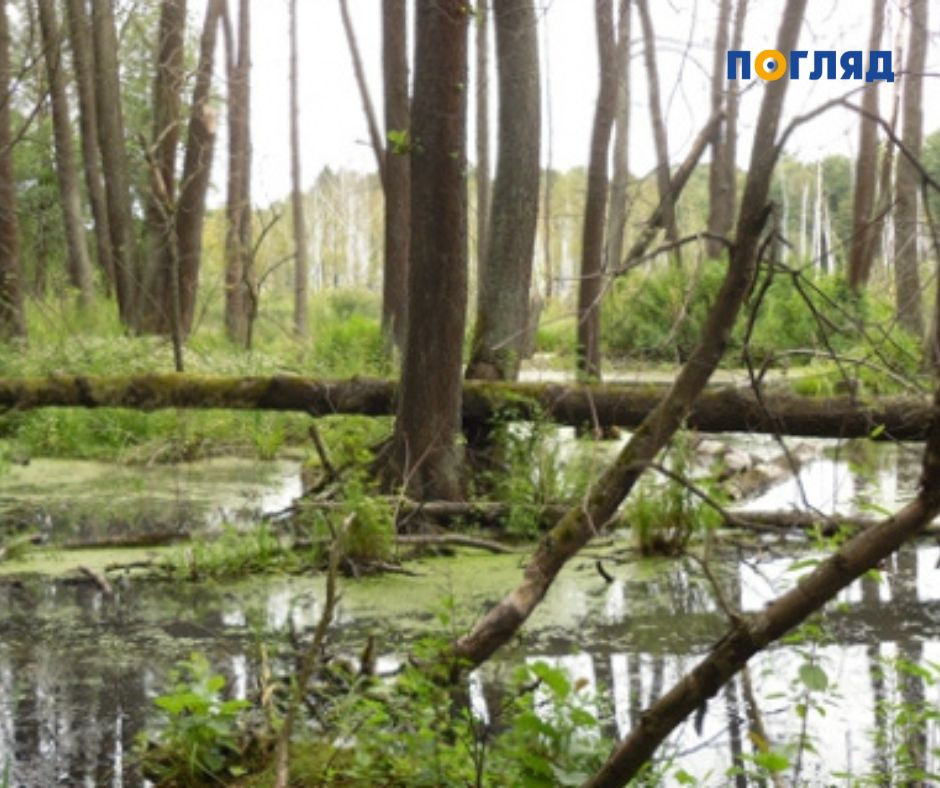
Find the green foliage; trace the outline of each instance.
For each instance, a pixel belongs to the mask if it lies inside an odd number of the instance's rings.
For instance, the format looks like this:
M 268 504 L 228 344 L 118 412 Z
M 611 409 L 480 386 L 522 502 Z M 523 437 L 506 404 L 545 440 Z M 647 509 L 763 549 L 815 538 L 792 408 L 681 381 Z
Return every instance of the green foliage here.
M 243 768 L 237 763 L 242 753 L 240 745 L 240 721 L 244 710 L 251 705 L 245 700 L 225 700 L 223 693 L 225 682 L 224 676 L 213 673 L 204 655 L 193 654 L 189 660 L 181 662 L 171 677 L 174 686 L 170 692 L 153 701 L 160 711 L 160 719 L 153 735 L 142 734 L 139 744 L 144 774 L 162 785 L 193 786 L 219 784 L 245 773 Z
M 227 525 L 220 537 L 214 538 L 209 537 L 195 540 L 177 548 L 166 557 L 164 566 L 175 576 L 191 580 L 232 578 L 246 575 L 296 568 L 302 557 L 286 547 L 266 523 L 262 523 L 247 531 L 241 531 Z
M 334 537 L 339 538 L 339 547 L 342 558 L 356 564 L 387 560 L 393 552 L 395 529 L 395 513 L 385 499 L 376 495 L 373 482 L 363 474 L 344 481 L 338 507 L 327 510 L 316 508 L 301 512 L 300 521 L 316 546 L 321 559 L 325 559 L 328 548 Z
M 702 535 L 721 524 L 721 515 L 703 501 L 688 485 L 672 479 L 665 481 L 652 472 L 638 486 L 628 501 L 624 513 L 624 520 L 632 529 L 640 552 L 645 555 L 677 555 L 683 553 L 693 537 Z M 669 455 L 671 472 L 677 477 L 686 478 L 691 458 L 690 449 L 683 438 L 677 438 Z M 716 485 L 707 480 L 696 479 L 695 484 L 700 487 L 713 499 L 720 498 L 721 494 Z
M 859 365 L 846 362 L 842 365 L 873 393 L 897 388 L 896 377 L 915 375 L 922 355 L 917 340 L 892 323 L 894 305 L 877 292 L 858 297 L 850 292 L 842 276 L 815 276 L 808 271 L 799 287 L 790 276 L 778 273 L 758 303 L 762 282 L 756 288 L 744 310 L 759 309 L 748 345 L 751 360 L 758 365 L 769 359 L 777 366 L 803 365 L 832 353 L 865 362 Z M 700 335 L 704 321 L 722 283 L 726 266 L 721 261 L 707 261 L 695 274 L 674 266 L 662 266 L 646 274 L 620 278 L 612 287 L 602 311 L 602 338 L 608 354 L 615 358 L 651 362 L 686 361 Z M 740 319 L 733 331 L 723 363 L 740 367 L 747 321 Z M 858 326 L 867 325 L 870 342 L 861 335 Z M 830 361 L 826 373 L 835 369 Z M 830 393 L 822 386 L 819 393 Z
M 292 777 L 299 784 L 437 786 L 494 785 L 543 786 L 580 785 L 602 762 L 612 743 L 604 739 L 598 719 L 590 709 L 595 699 L 586 697 L 583 685 L 571 681 L 566 673 L 543 662 L 517 669 L 507 689 L 506 703 L 487 724 L 474 716 L 467 698 L 447 685 L 445 679 L 446 661 L 441 656 L 450 638 L 430 637 L 418 643 L 415 653 L 422 665 L 407 663 L 392 683 L 362 680 L 326 710 L 320 729 L 295 746 L 291 759 Z

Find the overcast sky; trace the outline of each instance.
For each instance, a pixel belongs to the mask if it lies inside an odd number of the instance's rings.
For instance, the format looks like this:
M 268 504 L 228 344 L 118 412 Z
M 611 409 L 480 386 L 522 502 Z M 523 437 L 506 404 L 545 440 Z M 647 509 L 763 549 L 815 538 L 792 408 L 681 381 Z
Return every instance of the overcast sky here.
M 299 0 L 300 77 L 303 180 L 309 186 L 323 167 L 374 170 L 362 108 L 339 15 L 338 0 Z M 540 20 L 544 24 L 543 79 L 548 71 L 553 132 L 553 167 L 564 169 L 586 163 L 597 85 L 597 63 L 592 0 L 535 0 Z M 672 162 L 680 160 L 693 136 L 709 115 L 709 80 L 717 0 L 650 0 L 657 35 L 661 91 L 666 113 Z M 287 0 L 252 0 L 252 125 L 254 148 L 254 199 L 259 205 L 284 196 L 289 189 Z M 866 50 L 871 0 L 811 0 L 799 46 L 805 50 Z M 788 150 L 806 160 L 831 153 L 854 154 L 858 123 L 852 112 L 832 112 L 794 135 Z M 654 155 L 646 105 L 646 78 L 635 10 L 634 31 L 630 165 L 634 174 L 645 174 L 653 167 Z M 374 102 L 381 120 L 380 0 L 348 0 Z M 754 53 L 774 45 L 783 0 L 751 0 L 743 46 Z M 854 82 L 803 79 L 793 81 L 788 92 L 786 114 L 789 118 L 858 85 Z M 751 134 L 762 88 L 759 84 L 744 97 L 740 122 L 739 166 L 747 166 Z M 927 72 L 940 73 L 940 1 L 929 0 L 931 35 Z M 925 85 L 925 126 L 928 133 L 940 126 L 940 102 L 931 99 L 939 94 L 940 76 Z M 881 48 L 894 49 L 905 1 L 888 0 L 888 36 Z M 894 85 L 880 85 L 883 113 L 889 112 Z M 192 25 L 200 25 L 205 0 L 191 3 Z M 224 158 L 216 159 L 214 183 L 224 184 Z M 475 130 L 470 106 L 468 152 L 473 160 Z M 491 120 L 496 123 L 494 70 Z M 474 79 L 471 41 L 471 91 Z M 223 199 L 217 188 L 213 201 Z

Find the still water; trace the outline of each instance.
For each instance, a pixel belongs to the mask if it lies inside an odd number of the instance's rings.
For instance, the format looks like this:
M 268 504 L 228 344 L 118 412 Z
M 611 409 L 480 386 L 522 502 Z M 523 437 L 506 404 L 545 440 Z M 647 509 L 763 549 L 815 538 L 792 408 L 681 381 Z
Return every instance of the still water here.
M 320 612 L 322 577 L 263 578 L 223 585 L 200 585 L 134 580 L 116 583 L 114 596 L 106 597 L 90 583 L 32 576 L 0 581 L 0 774 L 8 767 L 12 785 L 139 785 L 132 747 L 152 708 L 152 699 L 166 688 L 168 668 L 194 651 L 206 653 L 227 679 L 232 694 L 242 696 L 252 691 L 259 643 L 284 634 L 290 617 L 297 627 L 312 626 Z M 703 785 L 733 785 L 725 769 L 756 751 L 752 730 L 758 725 L 773 748 L 789 754 L 791 763 L 779 784 L 850 785 L 876 770 L 892 772 L 897 744 L 911 741 L 910 731 L 895 721 L 900 710 L 914 703 L 940 709 L 940 691 L 932 665 L 940 662 L 940 547 L 927 542 L 905 549 L 876 577 L 854 584 L 826 611 L 820 635 L 762 653 L 707 709 L 699 732 L 689 721 L 662 751 Z M 497 706 L 507 670 L 522 660 L 545 659 L 570 668 L 574 678 L 585 678 L 584 701 L 604 715 L 611 733 L 624 733 L 647 705 L 696 662 L 721 635 L 727 625 L 711 588 L 692 562 L 639 561 L 628 552 L 626 534 L 567 567 L 517 641 L 471 680 L 474 709 L 482 716 Z M 466 626 L 519 578 L 519 556 L 464 555 L 415 562 L 419 577 L 387 576 L 344 582 L 333 640 L 336 650 L 355 654 L 370 633 L 377 636 L 388 669 L 415 634 L 433 629 L 444 597 L 453 597 Z M 798 479 L 775 485 L 744 505 L 764 510 L 811 505 L 827 511 L 870 511 L 874 506 L 892 508 L 910 497 L 917 479 L 917 457 L 902 447 L 820 444 L 818 458 L 804 465 Z M 726 599 L 742 610 L 755 610 L 794 581 L 817 554 L 791 543 L 767 542 L 745 548 L 724 548 L 713 562 Z M 251 499 L 275 510 L 296 490 L 296 470 L 264 466 L 243 479 Z M 932 752 L 940 743 L 935 721 L 917 726 L 915 739 L 926 769 L 940 769 Z M 808 662 L 823 668 L 829 687 L 809 694 L 800 672 Z M 730 443 L 770 455 L 774 447 L 731 436 Z M 898 659 L 927 667 L 919 676 L 897 673 Z M 600 556 L 615 582 L 605 583 L 594 566 Z M 41 497 L 40 481 L 19 479 Z M 793 709 L 806 703 L 805 729 Z M 796 755 L 801 732 L 812 747 Z M 149 495 L 159 491 L 152 477 L 144 483 Z

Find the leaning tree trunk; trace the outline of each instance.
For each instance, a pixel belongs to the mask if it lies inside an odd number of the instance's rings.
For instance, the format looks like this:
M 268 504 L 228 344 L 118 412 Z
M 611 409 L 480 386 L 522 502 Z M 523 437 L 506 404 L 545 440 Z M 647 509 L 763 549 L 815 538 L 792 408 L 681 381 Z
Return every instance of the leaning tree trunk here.
M 382 141 L 373 105 L 367 84 L 355 32 L 348 9 L 347 0 L 339 0 L 341 17 L 353 66 L 357 86 L 360 94 L 367 123 L 371 147 L 375 157 L 380 180 L 384 187 L 385 179 L 385 146 Z
M 630 85 L 631 27 L 631 0 L 621 0 L 618 22 L 617 57 L 617 74 L 618 84 L 613 151 L 613 179 L 611 184 L 607 234 L 606 257 L 608 267 L 616 267 L 620 263 L 623 250 L 627 210 L 627 194 L 629 182 Z
M 94 47 L 96 115 L 99 147 L 106 193 L 108 218 L 117 297 L 120 317 L 125 326 L 134 326 L 138 280 L 134 248 L 135 242 L 131 203 L 130 179 L 125 139 L 118 66 L 118 44 L 115 24 L 113 0 L 91 0 Z
M 599 379 L 601 375 L 600 332 L 600 303 L 603 291 L 603 268 L 604 234 L 608 193 L 608 154 L 617 100 L 616 45 L 614 38 L 613 0 L 595 0 L 596 32 L 597 36 L 600 82 L 592 133 L 582 239 L 582 254 L 578 298 L 578 317 L 576 355 L 577 372 L 581 378 Z
M 712 145 L 712 160 L 709 170 L 708 231 L 713 236 L 727 237 L 732 228 L 734 208 L 733 194 L 729 194 L 728 174 L 729 170 L 727 138 L 734 130 L 729 128 L 727 119 Z M 731 20 L 731 0 L 720 0 L 718 15 L 711 80 L 711 104 L 713 113 L 720 110 L 726 102 L 726 90 L 729 86 L 725 76 L 725 64 L 728 50 Z M 717 237 L 706 240 L 706 248 L 709 258 L 716 259 L 725 254 L 725 247 Z M 733 178 L 733 162 L 730 167 Z
M 291 157 L 292 207 L 294 243 L 294 300 L 293 323 L 294 334 L 297 339 L 305 342 L 308 332 L 308 282 L 309 274 L 308 247 L 301 174 L 299 114 L 299 81 L 297 63 L 297 0 L 289 0 L 290 78 L 290 153 Z
M 862 98 L 863 115 L 859 117 L 859 147 L 856 162 L 853 213 L 853 225 L 848 264 L 848 282 L 854 292 L 861 292 L 867 284 L 878 239 L 874 214 L 877 182 L 878 141 L 876 116 L 879 108 L 879 96 L 877 83 L 864 87 Z M 880 49 L 884 22 L 886 0 L 873 0 L 872 15 L 869 42 L 868 70 L 871 66 L 871 52 Z
M 467 201 L 464 176 L 466 161 L 466 93 L 468 6 L 463 0 L 441 0 L 417 4 L 414 91 L 412 114 L 411 195 L 411 239 L 409 265 L 409 316 L 390 469 L 392 477 L 416 499 L 453 499 L 461 496 L 460 457 L 456 439 L 460 426 L 461 400 L 461 366 L 467 294 Z
M 84 0 L 66 0 L 68 16 L 70 44 L 79 110 L 78 115 L 84 177 L 92 213 L 98 262 L 103 272 L 109 296 L 115 286 L 115 273 L 109 222 L 107 201 L 101 168 L 101 157 L 98 145 L 98 126 L 96 108 L 94 66 L 94 55 L 88 11 Z
M 918 172 L 906 155 L 897 157 L 896 182 L 895 237 L 895 270 L 896 312 L 899 323 L 920 339 L 924 337 L 918 246 L 918 205 L 920 181 Z M 908 56 L 903 80 L 902 141 L 910 156 L 919 157 L 922 145 L 923 129 L 923 79 L 928 39 L 927 24 L 928 0 L 909 0 L 910 26 Z
M 152 101 L 153 123 L 149 155 L 151 161 L 150 186 L 146 209 L 146 256 L 143 262 L 143 280 L 138 305 L 138 327 L 142 332 L 169 334 L 173 326 L 173 304 L 178 292 L 178 283 L 173 273 L 176 267 L 173 257 L 176 203 L 176 165 L 180 131 L 181 94 L 184 80 L 183 56 L 186 21 L 186 0 L 162 0 L 160 12 L 156 67 Z
M 647 75 L 650 115 L 657 160 L 656 170 L 658 191 L 661 200 L 665 200 L 664 226 L 667 238 L 673 241 L 678 239 L 674 203 L 667 198 L 670 193 L 670 168 L 668 146 L 668 136 L 662 110 L 654 31 L 647 0 L 636 0 L 643 34 L 645 64 Z
M 490 221 L 487 233 L 487 249 L 477 288 L 477 314 L 471 356 L 466 375 L 470 378 L 513 380 L 517 377 L 527 330 L 535 237 L 538 218 L 540 137 L 539 59 L 536 15 L 532 0 L 493 0 L 499 88 L 499 127 L 497 168 Z
M 65 75 L 62 65 L 62 36 L 53 0 L 38 0 L 39 17 L 51 103 L 55 150 L 56 171 L 59 189 L 65 235 L 69 282 L 79 290 L 80 305 L 84 308 L 90 307 L 94 296 L 90 261 L 87 248 L 82 213 L 81 195 L 72 146 L 72 134 L 69 112 Z
M 22 272 L 18 251 L 15 188 L 13 165 L 13 142 L 11 128 L 11 102 L 12 88 L 10 78 L 10 39 L 6 0 L 0 0 L 0 87 L 5 94 L 0 104 L 0 341 L 26 337 L 26 327 L 22 294 Z
M 384 104 L 386 138 L 384 199 L 385 229 L 382 325 L 384 336 L 403 351 L 406 337 L 407 299 L 407 275 L 409 251 L 410 193 L 410 164 L 407 140 L 409 135 L 410 118 L 409 95 L 409 71 L 407 41 L 407 0 L 383 0 L 382 13 Z M 397 142 L 388 136 L 394 132 Z
M 184 337 L 192 331 L 202 253 L 202 234 L 204 221 L 206 196 L 208 191 L 216 136 L 216 119 L 211 104 L 211 87 L 218 28 L 226 0 L 208 0 L 200 45 L 200 52 L 192 98 L 186 148 L 176 213 L 176 231 L 179 260 L 179 300 L 181 328 Z
M 245 347 L 249 340 L 249 325 L 254 308 L 255 291 L 252 253 L 251 192 L 250 81 L 250 0 L 239 0 L 237 35 L 230 60 L 228 116 L 229 120 L 229 166 L 226 214 L 227 222 L 225 245 L 226 264 L 225 277 L 225 322 L 227 334 L 230 340 Z
M 876 567 L 926 526 L 940 511 L 940 391 L 938 387 L 929 441 L 925 449 L 920 487 L 917 497 L 899 512 L 849 540 L 837 551 L 800 580 L 796 587 L 768 604 L 760 613 L 740 616 L 704 659 L 644 712 L 639 722 L 616 748 L 602 768 L 585 785 L 591 788 L 614 788 L 628 784 L 653 756 L 656 750 L 675 728 L 709 700 L 756 654 L 819 611 L 848 585 Z
M 755 129 L 755 143 L 727 274 L 706 319 L 698 343 L 668 393 L 640 425 L 612 465 L 591 488 L 579 506 L 570 510 L 541 541 L 527 564 L 521 583 L 497 604 L 464 636 L 455 642 L 453 649 L 455 675 L 486 660 L 515 634 L 543 598 L 563 566 L 615 517 L 617 510 L 638 479 L 681 426 L 725 352 L 736 319 L 756 274 L 758 247 L 770 210 L 768 195 L 778 150 L 770 141 L 776 140 L 788 80 L 767 83 Z M 788 0 L 775 48 L 788 53 L 795 47 L 807 0 Z

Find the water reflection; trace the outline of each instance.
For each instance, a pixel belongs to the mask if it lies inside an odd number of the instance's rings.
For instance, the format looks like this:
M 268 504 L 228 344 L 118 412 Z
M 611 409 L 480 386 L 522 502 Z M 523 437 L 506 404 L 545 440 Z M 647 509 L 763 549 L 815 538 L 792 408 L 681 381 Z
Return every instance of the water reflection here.
M 90 583 L 28 581 L 0 586 L 0 769 L 10 763 L 13 785 L 138 785 L 133 756 L 133 745 L 173 664 L 196 650 L 207 654 L 238 698 L 250 695 L 255 685 L 258 641 L 277 633 L 314 626 L 322 607 L 322 579 L 296 578 L 211 587 L 173 584 L 116 584 L 114 597 L 106 598 Z M 663 750 L 705 785 L 760 785 L 759 779 L 725 775 L 729 766 L 750 767 L 762 744 L 787 752 L 805 784 L 828 784 L 838 772 L 876 776 L 875 783 L 889 783 L 910 765 L 936 771 L 940 734 L 934 721 L 898 724 L 910 707 L 940 703 L 940 691 L 930 672 L 897 671 L 898 660 L 925 667 L 940 660 L 940 545 L 924 544 L 901 551 L 874 576 L 855 582 L 825 611 L 820 639 L 769 649 L 709 703 L 698 731 L 691 721 L 677 731 Z M 584 683 L 584 702 L 607 719 L 611 735 L 624 735 L 654 700 L 703 656 L 727 626 L 712 589 L 694 565 L 668 561 L 608 565 L 616 580 L 606 585 L 590 561 L 573 562 L 554 585 L 517 643 L 470 678 L 470 696 L 476 716 L 489 721 L 501 706 L 502 689 L 509 667 L 539 658 L 567 668 Z M 378 633 L 386 651 L 376 664 L 380 673 L 394 670 L 410 634 L 431 625 L 437 600 L 451 593 L 471 617 L 491 604 L 519 574 L 515 557 L 485 556 L 434 564 L 421 578 L 387 578 L 343 585 L 335 647 L 356 654 L 367 634 Z M 760 510 L 808 504 L 826 511 L 859 512 L 873 505 L 893 508 L 908 499 L 917 482 L 917 468 L 903 448 L 827 444 L 795 481 L 783 482 L 748 504 Z M 723 556 L 714 567 L 727 601 L 753 612 L 794 584 L 822 553 L 767 554 Z M 813 746 L 797 757 L 801 723 L 793 708 L 807 700 L 799 669 L 809 660 L 823 668 L 831 688 L 812 697 L 804 733 Z M 776 450 L 772 440 L 729 437 L 764 458 Z M 792 765 L 782 784 L 795 782 Z

